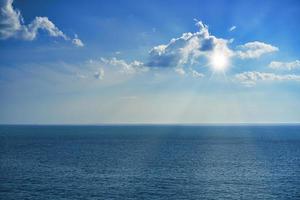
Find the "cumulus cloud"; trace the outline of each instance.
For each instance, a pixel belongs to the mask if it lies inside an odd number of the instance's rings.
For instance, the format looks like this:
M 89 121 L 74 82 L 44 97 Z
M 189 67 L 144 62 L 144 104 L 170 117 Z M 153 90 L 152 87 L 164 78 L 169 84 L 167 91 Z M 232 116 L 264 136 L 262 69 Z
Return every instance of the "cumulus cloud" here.
M 208 26 L 201 21 L 196 20 L 196 25 L 199 30 L 194 33 L 189 32 L 183 33 L 180 37 L 171 39 L 169 43 L 165 44 L 161 44 L 154 47 L 149 51 L 149 57 L 148 62 L 144 63 L 139 61 L 128 62 L 124 60 L 115 58 L 108 59 L 102 58 L 102 62 L 107 66 L 117 67 L 120 71 L 127 74 L 132 74 L 138 72 L 144 72 L 151 69 L 166 68 L 172 67 L 177 74 L 184 75 L 188 75 L 200 78 L 204 77 L 204 74 L 198 72 L 193 69 L 193 65 L 211 66 L 214 68 L 219 65 L 230 65 L 230 60 L 232 57 L 245 59 L 246 58 L 257 58 L 267 53 L 278 51 L 278 48 L 266 43 L 256 41 L 247 43 L 243 45 L 238 46 L 238 50 L 234 51 L 229 48 L 229 44 L 234 40 L 230 39 L 230 40 L 219 38 L 209 33 Z M 247 74 L 243 74 L 242 76 L 247 76 Z
M 101 58 L 101 60 L 105 65 L 109 65 L 113 67 L 118 67 L 116 68 L 120 69 L 120 72 L 128 74 L 133 74 L 135 73 L 148 71 L 148 67 L 145 66 L 144 63 L 141 62 L 136 60 L 132 62 L 129 62 L 129 63 L 124 60 L 113 57 L 114 58 L 109 59 L 103 58 Z
M 0 39 L 5 39 L 14 38 L 31 41 L 37 38 L 39 30 L 43 30 L 48 33 L 49 36 L 54 37 L 60 37 L 66 40 L 70 40 L 67 35 L 66 35 L 51 21 L 46 17 L 42 17 L 36 16 L 32 22 L 26 25 L 20 11 L 13 8 L 13 0 L 1 0 L 0 3 Z M 82 43 L 79 38 L 75 37 L 72 41 L 76 40 L 76 44 L 73 42 L 75 45 Z
M 277 47 L 273 46 L 272 45 L 257 41 L 253 41 L 255 42 L 249 42 L 243 45 L 238 46 L 238 50 L 235 52 L 236 56 L 242 59 L 249 59 L 258 58 L 264 54 L 275 52 L 279 50 Z
M 253 71 L 248 71 L 250 72 L 245 72 L 238 74 L 235 75 L 235 80 L 236 80 L 247 86 L 253 86 L 259 81 L 300 81 L 300 75 L 291 74 L 281 75 L 276 74 L 272 73 L 268 73 Z
M 21 29 L 21 23 L 23 20 L 23 19 L 19 11 L 18 10 L 14 10 L 12 6 L 13 0 L 1 0 L 0 3 L 0 37 L 1 39 L 5 39 L 11 37 L 18 31 Z
M 236 28 L 236 26 L 233 26 L 229 28 L 230 33 L 231 32 L 235 30 Z
M 286 62 L 272 61 L 269 65 L 270 68 L 276 69 L 291 70 L 295 69 L 300 68 L 300 61 L 298 60 L 297 60 L 290 62 Z
M 219 38 L 209 33 L 208 26 L 201 21 L 196 20 L 196 26 L 200 29 L 194 33 L 189 32 L 183 33 L 180 37 L 171 39 L 169 43 L 165 44 L 161 44 L 154 47 L 150 50 L 149 55 L 149 62 L 145 65 L 152 67 L 175 67 L 173 68 L 183 67 L 187 65 L 200 64 L 204 66 L 212 64 L 211 60 L 215 61 L 215 54 L 224 58 L 228 61 L 233 57 L 243 59 L 252 59 L 261 57 L 262 55 L 278 51 L 278 47 L 276 47 L 266 43 L 257 41 L 251 42 L 238 46 L 236 50 L 231 50 L 228 45 L 233 42 L 233 39 L 227 40 L 228 39 Z M 228 30 L 233 31 L 237 27 L 233 26 Z
M 163 44 L 153 47 L 150 51 L 150 59 L 146 66 L 155 67 L 182 67 L 187 64 L 192 64 L 197 63 L 200 57 L 208 58 L 216 51 L 222 51 L 223 54 L 230 57 L 233 53 L 228 47 L 229 40 L 218 38 L 210 34 L 208 30 L 208 26 L 201 21 L 197 21 L 196 25 L 199 29 L 199 31 L 192 33 L 183 33 L 181 37 L 171 39 L 168 44 Z
M 95 72 L 94 74 L 94 78 L 97 79 L 102 80 L 104 77 L 104 69 L 100 68 L 99 71 Z

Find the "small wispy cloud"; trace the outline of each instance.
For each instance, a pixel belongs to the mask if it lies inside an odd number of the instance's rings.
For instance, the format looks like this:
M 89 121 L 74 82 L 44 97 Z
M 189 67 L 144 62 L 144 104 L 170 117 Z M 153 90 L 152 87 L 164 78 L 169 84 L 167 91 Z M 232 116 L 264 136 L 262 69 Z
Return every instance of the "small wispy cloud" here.
M 175 68 L 174 71 L 178 74 L 182 76 L 184 76 L 186 74 L 185 70 L 181 67 L 177 67 L 179 68 Z
M 272 61 L 269 65 L 269 67 L 275 69 L 290 70 L 296 69 L 300 68 L 300 61 L 298 60 L 297 60 L 290 62 L 286 62 Z
M 89 76 L 83 74 L 77 73 L 76 72 L 76 77 L 80 79 L 85 79 Z
M 192 77 L 197 78 L 203 78 L 205 75 L 193 69 L 191 69 L 190 72 L 192 76 Z
M 104 70 L 105 69 L 101 68 L 96 72 L 94 74 L 94 78 L 97 79 L 102 80 L 104 77 Z
M 239 51 L 238 49 L 235 53 L 236 56 L 242 59 L 249 59 L 258 58 L 265 54 L 266 54 L 278 51 L 280 49 L 277 47 L 273 46 L 269 44 L 264 43 L 264 42 L 255 41 L 253 42 L 249 42 L 243 45 L 238 46 Z
M 133 74 L 135 73 L 148 71 L 148 67 L 145 66 L 144 63 L 139 61 L 135 60 L 132 62 L 127 62 L 124 60 L 113 57 L 114 58 L 109 59 L 105 58 L 101 58 L 101 62 L 102 60 L 103 64 L 108 65 L 115 67 L 117 67 L 120 71 L 120 72 L 128 74 Z
M 236 28 L 236 26 L 233 26 L 229 28 L 229 32 L 231 32 L 235 30 Z
M 250 72 L 245 72 L 238 74 L 235 75 L 235 80 L 249 87 L 256 85 L 257 82 L 262 81 L 300 81 L 300 75 L 290 74 L 281 75 L 272 73 L 267 73 L 255 71 L 248 71 Z
M 75 36 L 72 41 L 72 42 L 75 46 L 82 47 L 84 46 L 84 43 L 79 39 L 77 34 L 75 34 Z

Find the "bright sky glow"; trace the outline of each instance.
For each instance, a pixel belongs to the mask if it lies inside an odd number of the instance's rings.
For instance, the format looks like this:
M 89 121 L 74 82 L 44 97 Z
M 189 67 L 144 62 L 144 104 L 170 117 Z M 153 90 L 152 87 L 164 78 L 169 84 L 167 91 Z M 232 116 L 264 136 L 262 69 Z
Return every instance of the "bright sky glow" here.
M 215 70 L 216 72 L 220 72 L 220 71 L 224 72 L 227 68 L 229 65 L 229 59 L 224 53 L 216 51 L 216 52 L 213 53 L 210 58 L 211 65 L 214 71 Z
M 78 123 L 82 124 L 101 123 L 254 123 L 300 122 L 300 39 L 299 34 L 300 2 L 295 0 L 281 1 L 261 1 L 257 0 L 245 1 L 232 0 L 228 5 L 221 0 L 187 1 L 183 3 L 178 1 L 143 0 L 139 1 L 104 1 L 92 0 L 87 3 L 79 0 L 70 1 L 0 0 L 0 123 L 59 123 Z

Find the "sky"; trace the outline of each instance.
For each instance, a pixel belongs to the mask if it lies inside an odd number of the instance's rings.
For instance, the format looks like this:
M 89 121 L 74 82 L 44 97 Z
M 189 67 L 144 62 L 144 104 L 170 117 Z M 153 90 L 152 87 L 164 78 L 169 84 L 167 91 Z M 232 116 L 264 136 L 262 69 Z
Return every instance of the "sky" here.
M 84 1 L 34 0 L 0 0 L 0 124 L 95 124 L 144 123 L 158 124 L 205 123 L 300 123 L 300 23 L 300 2 L 296 0 L 236 1 L 209 0 L 198 1 L 122 0 Z

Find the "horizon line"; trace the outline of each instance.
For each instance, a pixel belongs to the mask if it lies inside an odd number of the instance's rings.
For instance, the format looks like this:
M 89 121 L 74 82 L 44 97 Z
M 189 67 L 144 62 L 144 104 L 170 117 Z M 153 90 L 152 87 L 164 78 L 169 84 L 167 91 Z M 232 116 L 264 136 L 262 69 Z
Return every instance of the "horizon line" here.
M 232 122 L 208 123 L 133 123 L 135 122 L 131 123 L 125 122 L 127 123 L 35 123 L 0 123 L 0 126 L 264 126 L 271 125 L 275 126 L 294 125 L 300 125 L 300 122 Z

